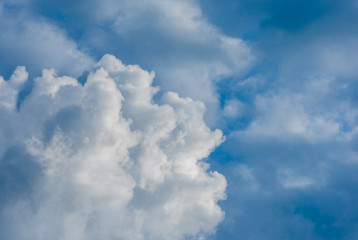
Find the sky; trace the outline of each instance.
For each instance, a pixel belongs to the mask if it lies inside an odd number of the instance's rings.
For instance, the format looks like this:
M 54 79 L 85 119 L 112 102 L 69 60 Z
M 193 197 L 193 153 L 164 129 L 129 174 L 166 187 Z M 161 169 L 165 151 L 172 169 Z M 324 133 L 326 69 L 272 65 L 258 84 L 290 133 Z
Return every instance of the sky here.
M 343 239 L 358 239 L 358 82 L 358 29 L 358 1 L 354 0 L 226 0 L 89 0 L 63 1 L 27 0 L 0 0 L 0 163 L 0 238 L 6 240 L 49 239 L 60 240 L 139 239 L 208 240 Z

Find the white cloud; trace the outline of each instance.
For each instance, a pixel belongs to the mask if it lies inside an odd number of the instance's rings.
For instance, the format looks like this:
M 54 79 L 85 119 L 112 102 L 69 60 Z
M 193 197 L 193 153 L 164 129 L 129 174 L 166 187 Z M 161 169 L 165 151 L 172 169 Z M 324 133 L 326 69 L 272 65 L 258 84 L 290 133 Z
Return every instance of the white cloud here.
M 255 60 L 248 43 L 241 39 L 228 36 L 222 33 L 218 28 L 211 24 L 201 10 L 199 0 L 186 0 L 182 1 L 172 0 L 167 1 L 149 0 L 123 1 L 103 0 L 77 1 L 71 4 L 61 1 L 55 1 L 50 4 L 46 1 L 32 1 L 20 0 L 12 3 L 6 2 L 7 6 L 12 6 L 14 10 L 10 12 L 6 6 L 0 18 L 0 25 L 5 37 L 0 38 L 0 49 L 3 54 L 0 59 L 6 59 L 6 64 L 0 67 L 7 70 L 19 64 L 26 65 L 32 75 L 34 69 L 37 73 L 44 68 L 54 67 L 62 74 L 68 74 L 72 76 L 79 76 L 93 64 L 92 58 L 87 51 L 94 55 L 101 55 L 109 52 L 117 55 L 129 62 L 138 63 L 146 68 L 156 69 L 157 75 L 156 82 L 164 91 L 174 91 L 185 97 L 190 97 L 204 102 L 209 110 L 205 114 L 205 121 L 212 126 L 218 121 L 217 112 L 219 104 L 215 86 L 215 82 L 226 77 L 240 75 L 247 71 Z M 59 21 L 55 12 L 60 17 L 64 17 L 66 21 Z M 60 22 L 60 26 L 55 25 Z
M 346 83 L 338 79 L 332 78 L 314 76 L 308 77 L 297 86 L 283 87 L 277 90 L 272 90 L 256 96 L 254 101 L 255 117 L 247 129 L 238 132 L 238 134 L 244 134 L 247 136 L 260 136 L 284 138 L 291 137 L 299 137 L 312 142 L 322 141 L 335 139 L 344 141 L 349 140 L 354 134 L 356 125 L 357 111 L 348 98 L 345 100 L 340 99 L 341 94 L 347 91 Z
M 39 71 L 44 68 L 49 68 L 53 67 L 60 70 L 63 73 L 69 74 L 77 76 L 81 75 L 83 71 L 89 68 L 93 63 L 92 57 L 80 50 L 75 42 L 68 37 L 66 31 L 41 17 L 28 11 L 24 8 L 17 6 L 18 3 L 21 7 L 23 2 L 18 2 L 12 10 L 3 7 L 2 11 L 0 11 L 0 26 L 2 30 L 2 37 L 0 37 L 0 58 L 5 62 L 1 67 L 12 68 L 20 63 L 27 66 L 31 71 Z
M 186 0 L 182 1 L 172 0 L 165 1 L 153 0 L 120 1 L 106 0 L 102 1 L 92 0 L 78 2 L 75 7 L 68 8 L 60 4 L 62 11 L 74 16 L 79 22 L 71 22 L 70 28 L 74 26 L 80 27 L 83 34 L 78 41 L 79 45 L 90 48 L 95 48 L 97 52 L 105 53 L 112 52 L 125 59 L 142 64 L 147 68 L 156 69 L 157 77 L 157 82 L 164 91 L 176 91 L 182 96 L 188 97 L 205 102 L 211 116 L 206 119 L 213 123 L 216 116 L 215 112 L 218 107 L 218 101 L 215 86 L 215 82 L 225 77 L 242 74 L 250 67 L 255 60 L 248 43 L 240 39 L 227 36 L 209 22 L 201 10 L 199 0 Z
M 30 194 L 6 203 L 3 207 L 2 221 L 5 237 L 16 239 L 165 239 L 183 239 L 187 236 L 200 238 L 214 232 L 217 225 L 225 215 L 216 202 L 225 198 L 226 179 L 220 174 L 208 170 L 208 164 L 201 160 L 207 157 L 213 149 L 223 141 L 222 133 L 218 130 L 212 131 L 203 122 L 204 105 L 189 98 L 180 98 L 176 93 L 170 92 L 163 95 L 160 104 L 154 103 L 152 97 L 158 89 L 151 86 L 154 74 L 143 70 L 139 66 L 131 65 L 126 66 L 112 56 L 106 54 L 96 66 L 96 70 L 90 73 L 84 87 L 71 77 L 58 77 L 54 70 L 44 70 L 42 76 L 35 79 L 33 90 L 23 103 L 19 112 L 13 108 L 0 109 L 11 122 L 10 127 L 14 137 L 6 140 L 8 146 L 22 144 L 43 170 L 43 175 Z M 10 82 L 20 82 L 26 75 L 24 68 L 19 68 Z M 0 141 L 4 141 L 4 135 L 0 135 Z
M 311 140 L 329 138 L 340 135 L 340 125 L 333 119 L 327 118 L 323 115 L 317 114 L 310 114 L 305 107 L 306 107 L 296 95 L 296 97 L 292 94 L 280 94 L 275 96 L 266 97 L 259 96 L 256 100 L 255 105 L 258 112 L 260 113 L 257 119 L 253 121 L 248 131 L 254 134 L 270 136 L 299 136 Z

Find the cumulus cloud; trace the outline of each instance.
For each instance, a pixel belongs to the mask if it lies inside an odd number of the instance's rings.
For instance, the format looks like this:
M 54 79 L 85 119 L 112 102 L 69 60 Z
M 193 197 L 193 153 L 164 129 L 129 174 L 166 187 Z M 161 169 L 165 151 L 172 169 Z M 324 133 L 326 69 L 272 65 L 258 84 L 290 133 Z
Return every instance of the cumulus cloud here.
M 90 49 L 92 54 L 96 56 L 101 56 L 106 53 L 114 53 L 126 62 L 139 64 L 143 67 L 149 69 L 156 69 L 156 81 L 164 91 L 174 91 L 185 97 L 190 97 L 204 102 L 209 110 L 205 116 L 208 123 L 213 124 L 217 119 L 216 110 L 219 105 L 218 96 L 216 92 L 215 82 L 227 77 L 240 75 L 245 73 L 255 60 L 249 43 L 239 38 L 231 37 L 222 33 L 219 29 L 209 22 L 207 16 L 201 11 L 200 0 L 187 0 L 181 1 L 173 0 L 163 1 L 153 0 L 119 1 L 107 0 L 100 1 L 96 0 L 85 1 L 81 0 L 75 2 L 66 0 L 67 1 L 37 1 L 27 7 L 35 15 L 43 16 L 52 23 L 59 23 L 75 41 L 81 49 Z M 66 18 L 64 22 L 55 16 Z
M 0 164 L 8 169 L 6 177 L 0 178 L 0 185 L 6 194 L 1 196 L 1 239 L 183 239 L 187 237 L 200 238 L 215 232 L 215 228 L 225 215 L 217 203 L 225 197 L 226 180 L 220 173 L 209 170 L 209 165 L 203 161 L 224 139 L 220 130 L 211 131 L 203 121 L 204 105 L 189 98 L 182 98 L 173 92 L 164 93 L 159 102 L 152 100 L 158 88 L 152 86 L 154 74 L 143 70 L 138 65 L 126 65 L 111 55 L 105 55 L 94 67 L 83 86 L 75 78 L 57 75 L 55 70 L 43 70 L 42 76 L 35 78 L 32 91 L 18 111 L 16 107 L 17 95 L 21 84 L 28 78 L 24 67 L 18 67 L 8 82 L 0 78 L 0 92 L 7 92 L 8 97 L 0 99 L 1 123 L 5 123 L 0 130 L 1 153 Z M 29 170 L 25 176 L 23 166 L 28 166 Z

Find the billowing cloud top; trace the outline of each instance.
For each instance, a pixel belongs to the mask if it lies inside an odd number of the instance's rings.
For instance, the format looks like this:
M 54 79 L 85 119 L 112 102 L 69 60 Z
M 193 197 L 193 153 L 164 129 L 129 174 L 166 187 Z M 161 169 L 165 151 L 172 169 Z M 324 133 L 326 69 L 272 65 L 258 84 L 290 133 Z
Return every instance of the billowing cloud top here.
M 217 111 L 220 107 L 219 96 L 216 91 L 216 81 L 234 76 L 242 75 L 247 72 L 256 60 L 249 43 L 241 39 L 228 36 L 208 21 L 207 16 L 203 13 L 198 0 L 137 0 L 133 1 L 119 0 L 79 0 L 75 1 L 63 0 L 50 1 L 42 0 L 0 0 L 0 27 L 5 37 L 0 37 L 0 72 L 8 77 L 17 65 L 25 65 L 30 76 L 38 76 L 43 68 L 56 68 L 60 73 L 78 77 L 106 53 L 111 53 L 121 58 L 124 62 L 138 64 L 147 69 L 155 69 L 157 75 L 155 81 L 164 91 L 175 91 L 184 97 L 188 97 L 204 102 L 208 110 L 205 114 L 206 123 L 213 127 L 218 120 Z
M 156 104 L 152 97 L 159 90 L 151 85 L 154 75 L 135 65 L 123 65 L 121 61 L 110 55 L 105 55 L 95 66 L 82 86 L 74 77 L 58 76 L 54 70 L 43 70 L 42 76 L 35 79 L 33 89 L 17 110 L 17 96 L 28 76 L 24 67 L 18 67 L 9 81 L 0 78 L 0 123 L 2 127 L 0 131 L 0 187 L 2 191 L 0 233 L 1 239 L 77 239 L 183 239 L 187 237 L 199 238 L 212 232 L 225 215 L 216 202 L 225 198 L 226 180 L 220 173 L 208 171 L 209 165 L 202 161 L 217 146 L 224 140 L 220 130 L 211 131 L 203 121 L 204 105 L 189 98 L 181 98 L 174 92 L 166 92 Z

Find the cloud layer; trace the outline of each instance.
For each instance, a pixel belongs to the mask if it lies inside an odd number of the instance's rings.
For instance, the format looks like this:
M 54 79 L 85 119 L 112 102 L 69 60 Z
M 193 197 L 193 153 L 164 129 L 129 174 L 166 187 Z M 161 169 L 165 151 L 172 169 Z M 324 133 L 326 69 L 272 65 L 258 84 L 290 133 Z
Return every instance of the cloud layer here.
M 174 92 L 166 92 L 156 104 L 152 97 L 159 89 L 151 86 L 154 75 L 135 65 L 124 65 L 112 55 L 106 55 L 94 66 L 83 86 L 74 77 L 58 76 L 54 70 L 43 70 L 42 76 L 35 79 L 32 91 L 17 111 L 17 95 L 28 76 L 24 67 L 18 67 L 9 80 L 0 79 L 1 98 L 0 103 L 1 118 L 0 141 L 1 171 L 0 186 L 3 193 L 1 199 L 1 239 L 183 239 L 188 236 L 198 238 L 212 233 L 225 215 L 216 202 L 225 198 L 226 180 L 220 173 L 209 171 L 209 165 L 203 161 L 224 139 L 220 130 L 211 131 L 203 121 L 204 105 L 189 98 L 181 98 Z

